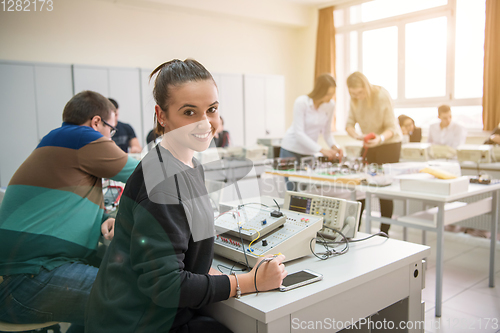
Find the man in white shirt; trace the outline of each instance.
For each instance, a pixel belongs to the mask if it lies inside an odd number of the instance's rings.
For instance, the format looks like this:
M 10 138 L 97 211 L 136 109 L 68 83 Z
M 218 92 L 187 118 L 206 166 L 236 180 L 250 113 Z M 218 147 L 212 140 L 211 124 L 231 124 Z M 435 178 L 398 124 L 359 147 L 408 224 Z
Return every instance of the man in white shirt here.
M 428 142 L 434 144 L 441 145 L 445 145 L 455 149 L 460 145 L 465 144 L 467 133 L 466 129 L 458 123 L 452 121 L 451 108 L 447 105 L 442 105 L 438 107 L 438 117 L 442 122 L 430 125 L 429 130 Z

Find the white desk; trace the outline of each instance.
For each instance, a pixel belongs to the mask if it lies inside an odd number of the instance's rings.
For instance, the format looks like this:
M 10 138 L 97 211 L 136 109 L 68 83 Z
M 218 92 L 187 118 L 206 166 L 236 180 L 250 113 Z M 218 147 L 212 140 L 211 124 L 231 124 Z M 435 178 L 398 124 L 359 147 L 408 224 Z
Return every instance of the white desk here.
M 470 184 L 467 192 L 449 195 L 437 195 L 429 193 L 421 193 L 402 191 L 400 189 L 399 183 L 393 183 L 391 186 L 379 188 L 363 186 L 357 188 L 366 192 L 366 214 L 365 219 L 367 232 L 371 231 L 371 221 L 379 221 L 384 223 L 401 225 L 405 227 L 410 227 L 425 230 L 437 232 L 436 283 L 436 299 L 435 316 L 440 318 L 442 307 L 443 263 L 444 225 L 451 224 L 472 217 L 491 212 L 491 231 L 489 281 L 489 286 L 494 288 L 495 260 L 495 253 L 497 229 L 497 224 L 499 213 L 499 205 L 498 201 L 500 190 L 500 184 L 492 185 L 486 185 Z M 437 211 L 434 220 L 428 221 L 419 218 L 415 215 L 408 217 L 402 217 L 398 219 L 392 219 L 380 217 L 375 217 L 371 215 L 371 205 L 372 195 L 384 199 L 398 199 L 406 201 L 413 199 L 420 200 L 428 205 L 437 207 Z M 476 195 L 478 194 L 490 194 L 492 198 L 487 198 L 476 202 L 467 204 L 452 210 L 445 210 L 445 204 Z
M 341 323 L 354 322 L 366 318 L 391 305 L 390 314 L 399 313 L 404 320 L 415 322 L 424 320 L 424 305 L 421 301 L 421 292 L 425 278 L 422 259 L 430 254 L 430 247 L 377 236 L 366 241 L 350 244 L 350 250 L 344 255 L 323 261 L 311 255 L 285 264 L 287 271 L 291 273 L 306 268 L 324 274 L 324 280 L 286 292 L 274 291 L 244 295 L 239 299 L 232 298 L 209 306 L 206 311 L 236 333 L 241 332 L 297 332 L 304 331 L 304 322 L 334 320 Z M 409 332 L 423 332 L 423 326 L 409 330 Z M 225 258 L 216 258 L 214 265 L 221 262 L 228 263 Z M 337 330 L 323 327 L 323 331 L 334 332 Z M 358 238 L 363 238 L 369 235 L 360 233 Z
M 328 187 L 330 189 L 348 190 L 350 192 L 349 199 L 354 201 L 357 199 L 356 194 L 356 186 L 359 185 L 364 176 L 365 175 L 359 174 L 331 175 L 324 174 L 314 171 L 307 171 L 299 170 L 301 171 L 285 170 L 267 170 L 266 174 L 283 177 L 289 177 L 289 181 L 308 184 Z
M 464 175 L 469 175 L 476 176 L 480 173 L 485 173 L 496 179 L 500 179 L 500 162 L 490 163 L 482 163 L 478 164 L 471 162 L 462 162 L 460 163 L 463 176 Z

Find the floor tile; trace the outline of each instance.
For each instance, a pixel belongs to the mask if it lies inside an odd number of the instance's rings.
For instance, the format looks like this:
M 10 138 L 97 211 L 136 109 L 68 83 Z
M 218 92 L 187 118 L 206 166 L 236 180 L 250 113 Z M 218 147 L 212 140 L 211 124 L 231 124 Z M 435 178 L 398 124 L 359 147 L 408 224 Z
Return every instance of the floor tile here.
M 461 244 L 454 242 L 446 242 L 445 240 L 443 257 L 443 261 L 446 262 L 457 257 L 466 253 L 474 249 L 474 247 Z M 436 267 L 436 255 L 437 251 L 436 244 L 435 243 L 431 244 L 426 244 L 431 247 L 431 255 L 425 259 L 428 261 L 428 267 Z
M 500 271 L 498 271 L 495 275 L 495 287 L 491 288 L 489 286 L 489 278 L 486 278 L 476 284 L 470 288 L 470 290 L 476 292 L 491 295 L 493 296 L 500 297 Z
M 443 268 L 443 289 L 446 290 L 446 288 L 452 286 L 462 290 L 470 288 L 489 276 L 487 268 L 479 269 L 468 269 L 458 266 L 458 267 L 452 264 L 448 265 L 445 261 Z M 426 270 L 426 282 L 425 289 L 427 293 L 435 290 L 436 280 L 436 267 L 431 267 Z
M 432 275 L 431 278 L 434 281 L 428 281 L 429 275 L 426 275 L 426 286 L 422 293 L 422 299 L 426 302 L 432 302 L 434 306 L 436 296 L 435 295 L 435 275 Z M 458 286 L 450 284 L 444 283 L 443 286 L 443 293 L 442 298 L 443 302 L 457 295 L 465 290 L 465 288 L 461 286 Z
M 448 300 L 444 304 L 444 306 L 482 318 L 495 318 L 500 321 L 500 298 L 493 295 L 486 294 L 477 292 L 469 289 L 464 291 Z
M 486 270 L 489 274 L 490 254 L 490 250 L 485 248 L 476 247 L 474 248 L 446 261 L 444 265 L 452 265 L 456 267 L 462 267 L 465 269 L 482 270 Z M 495 254 L 495 268 L 497 271 L 500 267 L 500 253 Z
M 426 300 L 422 299 L 425 303 L 425 312 L 433 311 L 434 314 L 435 305 L 434 301 L 435 301 L 434 297 L 432 300 Z

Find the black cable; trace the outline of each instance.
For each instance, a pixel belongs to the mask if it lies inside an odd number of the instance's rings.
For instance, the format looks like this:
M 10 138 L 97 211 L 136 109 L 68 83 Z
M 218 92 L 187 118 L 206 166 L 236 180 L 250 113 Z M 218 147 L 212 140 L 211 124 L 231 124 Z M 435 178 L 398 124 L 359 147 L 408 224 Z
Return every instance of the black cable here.
M 241 232 L 241 227 L 239 223 L 238 224 L 237 222 L 238 231 L 241 243 L 243 253 L 245 258 L 247 268 L 250 272 L 250 267 L 248 261 L 247 254 L 245 250 L 244 244 Z M 241 202 L 243 202 L 242 198 L 237 181 L 235 181 L 234 184 L 238 199 L 239 199 L 240 204 L 238 207 L 239 210 L 240 206 L 245 205 Z M 243 213 L 245 216 L 245 220 L 246 218 L 246 214 L 244 210 Z M 235 171 L 233 170 L 232 170 L 233 172 Z M 238 221 L 239 222 L 239 218 Z
M 388 234 L 387 234 L 384 232 L 378 232 L 378 233 L 371 235 L 365 238 L 352 240 L 348 241 L 350 242 L 357 242 L 364 241 L 376 236 L 382 236 L 388 238 L 389 238 Z
M 238 205 L 238 207 L 236 208 L 240 209 L 245 206 L 247 205 L 256 204 L 254 205 L 259 205 L 263 206 L 267 208 L 271 208 L 270 207 L 264 204 L 260 203 L 245 203 L 247 204 L 242 204 Z
M 240 221 L 238 219 L 237 221 L 237 227 L 239 235 L 241 245 L 243 253 L 245 258 L 247 268 L 250 272 L 250 267 L 248 261 L 247 255 L 245 249 L 243 240 L 241 232 L 241 227 L 238 222 Z M 234 212 L 230 210 L 223 213 L 216 217 L 214 220 L 216 220 L 221 216 L 228 213 L 232 213 L 234 218 L 235 218 L 235 212 Z
M 260 261 L 256 267 L 255 266 L 254 281 L 254 285 L 256 292 L 260 292 L 259 291 L 257 288 L 257 281 L 256 283 L 257 273 L 259 268 L 264 262 L 268 262 L 274 259 L 276 257 L 269 257 Z
M 247 255 L 245 249 L 243 240 L 241 232 L 241 227 L 238 223 L 238 230 L 241 243 L 242 248 L 246 263 L 247 268 L 250 272 L 250 267 L 248 261 Z
M 341 250 L 337 252 L 334 248 L 330 248 L 328 245 L 336 242 L 330 242 L 326 241 L 324 237 L 320 233 L 319 235 L 321 239 L 320 241 L 317 237 L 311 239 L 310 244 L 310 249 L 312 253 L 316 257 L 321 260 L 326 260 L 333 256 L 338 256 L 347 253 L 349 248 L 348 244 L 349 242 L 346 236 L 340 231 L 334 228 L 329 227 L 327 226 L 323 226 L 334 231 L 338 233 L 342 236 L 345 243 L 345 247 Z M 316 253 L 312 246 L 314 240 L 318 244 L 324 246 L 326 251 L 321 253 Z
M 278 211 L 280 211 L 280 207 L 275 199 L 273 197 L 273 200 L 278 208 Z
M 222 273 L 224 272 L 221 269 L 221 267 L 229 270 L 229 276 L 233 271 L 237 271 L 241 272 L 246 270 L 246 268 L 239 269 L 235 269 L 234 266 L 236 266 L 238 264 L 243 264 L 244 266 L 244 263 L 236 262 L 238 263 L 234 263 L 231 267 L 221 264 L 219 264 L 218 263 L 217 268 L 221 274 Z
M 384 232 L 378 232 L 378 233 L 371 235 L 365 238 L 359 239 L 352 239 L 348 241 L 351 243 L 358 242 L 367 240 L 371 238 L 376 236 L 380 236 L 388 238 L 390 237 Z M 325 241 L 329 244 L 343 244 L 344 242 L 345 241 L 334 242 L 336 241 Z

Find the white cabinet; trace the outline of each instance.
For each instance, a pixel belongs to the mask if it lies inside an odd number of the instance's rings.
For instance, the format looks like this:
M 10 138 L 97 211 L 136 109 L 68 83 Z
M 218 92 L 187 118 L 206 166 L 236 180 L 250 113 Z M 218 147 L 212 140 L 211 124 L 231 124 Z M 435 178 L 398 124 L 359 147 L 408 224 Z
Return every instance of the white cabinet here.
M 224 120 L 224 129 L 228 131 L 230 136 L 230 146 L 244 146 L 245 134 L 244 136 L 243 110 L 243 74 L 212 74 L 217 84 L 219 93 L 219 111 Z
M 144 147 L 146 134 L 143 131 L 141 105 L 140 82 L 140 71 L 136 68 L 109 68 L 109 96 L 117 101 L 119 105 L 119 119 L 121 122 L 130 124 L 134 130 L 141 146 Z
M 37 146 L 42 137 L 46 135 L 49 131 L 61 125 L 63 108 L 72 95 L 71 70 L 70 65 L 58 65 L 10 62 L 0 62 L 0 186 L 7 186 L 12 176 L 18 168 Z
M 141 93 L 142 113 L 142 120 L 144 137 L 143 140 L 145 140 L 147 135 L 151 130 L 155 128 L 154 116 L 155 112 L 155 107 L 156 103 L 153 96 L 154 81 L 155 77 L 150 81 L 149 76 L 153 69 L 145 69 L 141 68 L 140 71 Z
M 38 143 L 37 134 L 36 108 L 34 78 L 34 70 L 33 66 L 25 65 L 7 64 L 0 64 L 0 108 L 1 112 L 0 133 L 0 146 L 1 156 L 0 160 L 1 186 L 7 186 L 13 174 L 22 163 L 31 153 Z
M 70 100 L 73 95 L 72 74 L 71 65 L 58 65 L 38 64 L 34 66 L 35 74 L 36 107 L 38 128 L 38 140 L 40 140 L 50 131 L 61 126 L 62 122 L 62 114 L 66 103 Z
M 245 134 L 245 144 L 247 146 L 256 144 L 258 138 L 273 138 L 282 137 L 285 132 L 285 106 L 284 102 L 285 94 L 284 77 L 280 75 L 244 75 L 244 112 Z
M 73 65 L 73 75 L 75 94 L 85 90 L 91 90 L 100 93 L 105 97 L 115 99 L 120 106 L 119 121 L 130 124 L 134 130 L 137 137 L 143 147 L 145 143 L 145 135 L 143 131 L 141 104 L 141 95 L 140 70 L 137 68 L 124 68 Z
M 286 130 L 285 125 L 285 87 L 284 76 L 278 75 L 268 75 L 265 80 L 266 87 L 265 91 L 266 121 L 266 138 L 280 138 L 284 136 Z

